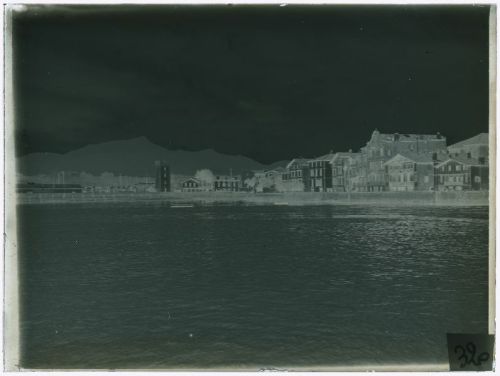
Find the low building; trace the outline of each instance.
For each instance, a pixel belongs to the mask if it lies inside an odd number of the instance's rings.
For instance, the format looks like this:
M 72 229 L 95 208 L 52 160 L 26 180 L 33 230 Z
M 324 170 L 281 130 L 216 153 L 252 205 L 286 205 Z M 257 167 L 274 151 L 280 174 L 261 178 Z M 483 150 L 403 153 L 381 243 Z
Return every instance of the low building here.
M 457 190 L 488 190 L 489 180 L 489 166 L 475 158 L 463 158 L 463 156 L 452 156 L 435 166 L 435 181 L 436 189 L 440 191 Z
M 232 176 L 222 175 L 217 175 L 213 184 L 214 190 L 217 191 L 221 191 L 236 192 L 241 191 L 243 186 L 242 182 L 241 177 L 236 175 Z
M 384 164 L 389 191 L 425 191 L 434 190 L 434 162 L 431 155 L 427 154 L 411 153 L 398 153 Z
M 184 192 L 198 192 L 202 191 L 201 187 L 202 185 L 200 180 L 192 177 L 187 179 L 181 183 L 181 191 Z

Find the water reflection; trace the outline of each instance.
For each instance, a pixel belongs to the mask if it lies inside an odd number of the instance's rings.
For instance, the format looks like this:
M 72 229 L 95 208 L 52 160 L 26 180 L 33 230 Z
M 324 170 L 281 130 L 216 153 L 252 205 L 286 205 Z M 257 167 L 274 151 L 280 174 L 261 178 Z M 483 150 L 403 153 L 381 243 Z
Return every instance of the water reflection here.
M 331 206 L 274 207 L 270 206 L 201 206 L 180 210 L 142 205 L 47 205 L 19 207 L 21 245 L 23 362 L 26 367 L 166 367 L 249 366 L 256 367 L 355 364 L 373 362 L 443 363 L 446 359 L 446 332 L 477 332 L 487 330 L 487 275 L 488 211 L 484 208 L 402 208 Z

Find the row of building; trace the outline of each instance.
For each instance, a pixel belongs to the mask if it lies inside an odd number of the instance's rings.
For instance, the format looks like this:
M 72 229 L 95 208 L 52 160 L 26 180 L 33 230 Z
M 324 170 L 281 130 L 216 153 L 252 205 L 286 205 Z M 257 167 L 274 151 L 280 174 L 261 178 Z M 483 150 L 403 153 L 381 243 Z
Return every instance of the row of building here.
M 285 166 L 263 171 L 253 171 L 249 174 L 233 176 L 217 176 L 209 182 L 194 177 L 186 179 L 179 189 L 186 192 L 215 191 L 291 192 L 295 191 L 316 192 L 355 192 L 457 190 L 487 190 L 489 171 L 488 162 L 489 149 L 488 144 L 489 138 L 487 133 L 482 133 L 464 141 L 448 146 L 445 137 L 438 133 L 433 135 L 401 134 L 397 133 L 391 134 L 381 133 L 376 129 L 367 144 L 357 152 L 332 152 L 317 158 L 295 158 Z
M 173 191 L 196 192 L 338 192 L 422 191 L 471 190 L 487 190 L 489 173 L 489 138 L 487 133 L 482 133 L 461 142 L 448 146 L 445 137 L 438 133 L 433 135 L 401 134 L 397 133 L 389 134 L 375 130 L 366 145 L 357 152 L 331 152 L 316 158 L 295 158 L 285 166 L 265 170 L 249 171 L 238 174 L 218 175 L 207 169 L 200 170 L 192 177 L 171 174 L 170 166 L 164 161 L 155 161 L 155 178 L 145 177 L 116 176 L 111 173 L 102 173 L 99 177 L 82 172 L 62 171 L 53 176 L 18 177 L 17 191 L 21 193 L 104 193 L 137 192 L 169 192 Z

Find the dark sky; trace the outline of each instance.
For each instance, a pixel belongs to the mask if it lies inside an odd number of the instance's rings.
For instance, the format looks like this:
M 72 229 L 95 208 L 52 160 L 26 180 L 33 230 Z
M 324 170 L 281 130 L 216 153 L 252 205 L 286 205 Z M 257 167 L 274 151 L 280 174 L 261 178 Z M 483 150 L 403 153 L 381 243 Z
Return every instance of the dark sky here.
M 337 6 L 274 6 L 193 6 L 35 7 L 15 15 L 13 28 L 15 69 L 17 154 L 22 155 L 35 151 L 66 152 L 91 143 L 145 136 L 153 142 L 171 149 L 197 150 L 211 148 L 223 153 L 244 155 L 264 163 L 300 156 L 317 156 L 331 151 L 356 150 L 365 144 L 375 127 L 384 132 L 417 133 L 443 133 L 451 143 L 488 130 L 488 7 L 436 6 L 357 7 Z

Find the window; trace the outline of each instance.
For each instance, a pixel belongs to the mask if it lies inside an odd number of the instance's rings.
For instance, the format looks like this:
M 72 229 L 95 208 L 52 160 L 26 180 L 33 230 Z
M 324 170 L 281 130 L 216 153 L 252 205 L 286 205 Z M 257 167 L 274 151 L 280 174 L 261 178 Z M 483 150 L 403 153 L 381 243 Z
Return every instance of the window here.
M 452 167 L 450 164 L 448 167 L 448 171 L 452 171 Z
M 461 167 L 463 166 L 457 164 L 455 167 L 456 167 L 456 171 L 461 171 Z
M 424 182 L 427 183 L 429 183 L 429 176 L 425 176 L 424 178 Z

